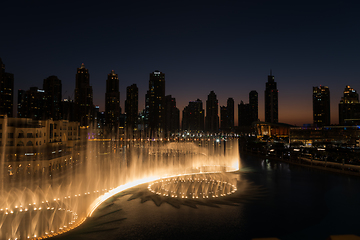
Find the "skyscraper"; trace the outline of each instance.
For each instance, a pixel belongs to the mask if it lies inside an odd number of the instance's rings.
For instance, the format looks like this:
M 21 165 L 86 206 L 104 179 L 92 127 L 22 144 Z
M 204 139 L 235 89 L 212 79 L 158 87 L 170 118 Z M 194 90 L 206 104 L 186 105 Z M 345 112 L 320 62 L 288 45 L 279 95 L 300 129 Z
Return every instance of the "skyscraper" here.
M 62 119 L 62 115 L 61 117 L 62 111 L 61 105 L 62 93 L 62 87 L 61 80 L 58 79 L 57 76 L 49 76 L 48 78 L 44 79 L 43 84 L 43 88 L 45 92 L 46 98 L 47 99 L 46 106 L 44 106 L 46 114 L 46 118 L 48 119 L 52 118 L 54 120 L 58 120 Z
M 182 122 L 182 130 L 195 131 L 204 131 L 204 115 L 205 117 L 202 100 L 198 99 L 195 101 L 190 101 L 188 105 L 183 109 Z
M 241 132 L 250 132 L 252 123 L 258 120 L 258 93 L 254 90 L 249 93 L 249 102 L 248 104 L 244 104 L 243 100 L 238 106 L 238 126 Z
M 278 122 L 278 94 L 277 85 L 275 81 L 274 80 L 274 75 L 273 77 L 272 72 L 270 69 L 270 75 L 268 75 L 268 82 L 266 83 L 265 98 L 265 122 L 276 123 Z
M 358 120 L 355 122 L 358 122 L 360 118 L 360 108 L 359 97 L 358 93 L 354 89 L 347 85 L 344 91 L 344 95 L 341 99 L 339 105 L 339 123 L 340 125 L 351 124 L 350 122 L 356 120 Z M 346 122 L 347 119 L 347 124 Z
M 14 75 L 10 73 L 5 72 L 5 66 L 0 57 L 0 115 L 7 115 L 8 117 L 12 117 L 13 115 L 13 101 L 14 89 L 13 91 L 14 85 Z
M 213 92 L 215 91 L 211 91 L 206 102 L 206 109 L 205 126 L 205 130 L 209 132 L 218 132 L 219 130 L 219 125 L 218 106 L 218 101 L 215 93 Z
M 80 126 L 88 126 L 92 123 L 93 119 L 94 106 L 93 105 L 93 92 L 92 88 L 89 83 L 89 75 L 88 68 L 87 70 L 82 62 L 81 68 L 77 68 L 76 79 L 75 93 L 76 115 L 76 119 L 80 122 Z
M 166 134 L 173 133 L 177 132 L 180 128 L 180 112 L 178 108 L 176 106 L 176 99 L 174 98 L 170 95 L 166 95 L 165 97 L 164 114 L 165 121 L 164 128 Z
M 146 96 L 146 106 L 147 116 L 145 117 L 147 121 L 147 127 L 153 137 L 159 137 L 164 127 L 164 114 L 165 92 L 165 74 L 157 70 L 151 73 L 150 72 L 149 89 Z
M 108 73 L 108 77 L 106 81 L 105 105 L 105 117 L 106 127 L 109 132 L 109 133 L 113 133 L 117 134 L 118 126 L 119 128 L 120 112 L 120 101 L 119 82 L 118 75 L 116 75 L 113 69 L 109 75 Z
M 258 120 L 258 95 L 257 91 L 253 90 L 249 93 L 249 103 L 251 110 L 251 121 L 253 122 Z
M 132 85 L 127 87 L 127 91 L 125 104 L 126 122 L 126 127 L 130 129 L 132 129 L 137 128 L 138 110 L 138 88 L 136 84 L 132 84 Z
M 233 98 L 228 98 L 227 102 L 227 106 L 221 106 L 220 109 L 220 120 L 221 122 L 220 126 L 222 131 L 230 132 L 234 130 L 234 102 Z
M 330 92 L 328 87 L 326 86 L 321 86 L 319 87 L 313 87 L 313 121 L 314 125 L 318 127 L 322 127 L 328 125 L 330 125 Z
M 21 118 L 31 118 L 35 120 L 46 120 L 47 118 L 47 114 L 46 110 L 47 100 L 45 90 L 39 89 L 36 87 L 31 87 L 30 89 L 26 91 L 22 90 L 18 90 L 18 117 Z

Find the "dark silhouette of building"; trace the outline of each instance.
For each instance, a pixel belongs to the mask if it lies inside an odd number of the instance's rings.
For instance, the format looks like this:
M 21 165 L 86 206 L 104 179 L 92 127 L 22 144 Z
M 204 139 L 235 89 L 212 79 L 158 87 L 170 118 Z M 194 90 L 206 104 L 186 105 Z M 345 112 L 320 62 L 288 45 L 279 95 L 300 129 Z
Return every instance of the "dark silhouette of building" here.
M 316 127 L 321 127 L 330 125 L 330 92 L 328 87 L 326 86 L 321 86 L 319 87 L 313 87 L 313 122 Z
M 221 131 L 227 131 L 228 129 L 228 116 L 227 107 L 225 106 L 220 106 L 220 125 Z
M 164 111 L 165 121 L 164 128 L 165 132 L 169 137 L 169 133 L 173 133 L 178 132 L 178 131 L 180 128 L 180 114 L 179 110 L 176 106 L 176 101 L 171 95 L 167 95 L 166 97 L 165 95 L 165 102 Z
M 58 79 L 57 76 L 49 76 L 48 78 L 44 79 L 43 84 L 43 88 L 45 92 L 46 98 L 47 99 L 46 106 L 44 106 L 45 109 L 46 119 L 50 119 L 51 118 L 54 120 L 58 120 L 62 119 L 61 113 L 62 113 L 61 103 L 62 95 L 62 87 L 61 80 Z
M 249 102 L 251 110 L 251 118 L 252 122 L 257 121 L 258 119 L 258 95 L 257 91 L 253 90 L 249 93 Z
M 238 126 L 240 129 L 240 131 L 242 127 L 247 127 L 251 126 L 252 120 L 251 112 L 251 108 L 250 104 L 244 104 L 244 103 L 242 100 L 238 106 Z
M 75 108 L 75 103 L 74 101 L 69 98 L 71 97 L 64 99 L 61 102 L 61 116 L 63 120 L 73 121 L 77 121 L 76 115 L 75 112 L 76 106 Z
M 339 105 L 339 125 L 351 125 L 356 122 L 359 122 L 360 118 L 360 108 L 359 97 L 358 93 L 354 89 L 347 85 L 344 91 L 344 95 L 341 99 Z
M 202 100 L 198 99 L 195 101 L 190 101 L 188 105 L 183 109 L 182 120 L 182 130 L 195 131 L 204 131 L 204 115 L 205 117 Z
M 116 75 L 113 69 L 109 75 L 108 73 L 108 77 L 106 81 L 105 105 L 105 118 L 106 126 L 108 133 L 113 133 L 117 134 L 119 126 L 120 114 L 120 101 L 119 82 L 118 75 Z
M 219 130 L 219 125 L 218 106 L 218 101 L 215 93 L 213 92 L 215 91 L 211 91 L 206 102 L 206 109 L 205 126 L 205 130 L 209 132 L 218 132 Z
M 138 118 L 138 88 L 136 84 L 132 84 L 132 85 L 127 87 L 127 91 L 125 104 L 126 122 L 126 127 L 133 130 L 137 128 Z
M 228 98 L 227 102 L 227 106 L 221 106 L 220 109 L 220 118 L 221 124 L 220 124 L 222 132 L 223 131 L 228 132 L 232 132 L 234 129 L 234 102 L 233 98 Z
M 238 106 L 238 125 L 240 132 L 251 132 L 252 128 L 252 123 L 258 121 L 258 93 L 254 90 L 249 93 L 249 102 L 248 104 L 244 104 L 243 100 Z
M 265 122 L 276 123 L 278 122 L 278 94 L 277 85 L 275 81 L 274 80 L 274 75 L 273 77 L 272 72 L 270 69 L 270 75 L 268 75 L 268 82 L 266 83 L 265 98 Z
M 17 114 L 19 118 L 31 118 L 35 120 L 46 120 L 47 118 L 46 110 L 47 100 L 45 90 L 39 89 L 36 87 L 31 87 L 30 89 L 26 91 L 22 90 L 18 90 L 18 114 Z
M 165 92 L 165 74 L 157 70 L 150 74 L 149 89 L 146 95 L 146 114 L 145 119 L 146 123 L 145 124 L 150 134 L 150 137 L 157 137 L 161 136 L 164 126 L 164 114 Z
M 88 68 L 87 70 L 82 62 L 81 68 L 77 68 L 76 78 L 75 95 L 76 119 L 80 122 L 80 126 L 88 126 L 92 123 L 93 119 L 93 113 L 94 109 L 93 100 L 93 92 L 92 88 L 89 83 L 89 75 Z
M 9 117 L 13 117 L 13 101 L 14 89 L 13 91 L 14 85 L 14 75 L 10 73 L 5 72 L 5 66 L 0 57 L 0 115 L 6 115 Z

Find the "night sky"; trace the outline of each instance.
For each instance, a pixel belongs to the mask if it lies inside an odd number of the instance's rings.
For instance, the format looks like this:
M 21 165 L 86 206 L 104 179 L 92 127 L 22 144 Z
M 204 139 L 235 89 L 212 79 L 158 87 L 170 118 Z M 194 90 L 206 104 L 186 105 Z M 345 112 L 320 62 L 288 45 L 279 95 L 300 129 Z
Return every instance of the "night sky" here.
M 15 92 L 14 105 L 17 105 L 17 89 L 28 89 L 32 86 L 42 87 L 43 79 L 55 74 L 63 82 L 63 97 L 74 98 L 75 78 L 76 70 L 83 62 L 89 70 L 90 82 L 94 91 L 94 105 L 100 105 L 100 110 L 104 110 L 105 91 L 107 74 L 114 70 L 119 75 L 120 83 L 121 106 L 123 110 L 127 86 L 136 83 L 139 88 L 139 111 L 144 108 L 144 96 L 148 87 L 149 73 L 158 70 L 165 72 L 166 92 L 176 98 L 178 108 L 182 111 L 187 102 L 200 98 L 205 106 L 207 95 L 214 89 L 219 101 L 219 106 L 225 105 L 228 97 L 235 98 L 235 113 L 237 117 L 237 105 L 242 100 L 247 104 L 249 91 L 256 90 L 259 94 L 259 118 L 264 121 L 264 92 L 268 74 L 271 68 L 278 86 L 279 94 L 279 121 L 299 125 L 312 122 L 312 87 L 322 85 L 330 87 L 331 105 L 331 123 L 338 124 L 338 104 L 345 86 L 349 85 L 360 92 L 360 21 L 359 6 L 353 1 L 283 1 L 252 1 L 127 1 L 114 4 L 99 0 L 95 5 L 82 1 L 74 1 L 66 5 L 64 1 L 6 1 L 1 3 L 1 14 L 0 55 L 7 71 L 15 75 Z

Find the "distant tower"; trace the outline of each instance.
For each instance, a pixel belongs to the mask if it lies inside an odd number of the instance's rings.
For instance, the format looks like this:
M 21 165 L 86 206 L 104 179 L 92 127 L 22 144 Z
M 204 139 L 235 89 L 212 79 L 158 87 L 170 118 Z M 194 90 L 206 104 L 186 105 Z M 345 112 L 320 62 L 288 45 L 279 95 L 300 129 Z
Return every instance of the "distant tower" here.
M 258 120 L 258 95 L 257 91 L 253 90 L 249 93 L 249 103 L 251 111 L 251 121 L 253 122 Z
M 47 100 L 45 90 L 39 89 L 36 87 L 31 87 L 30 89 L 26 91 L 22 90 L 18 90 L 18 117 L 21 118 L 31 118 L 35 120 L 45 120 L 47 119 L 47 115 L 46 110 Z
M 178 131 L 180 128 L 180 112 L 178 108 L 176 106 L 176 99 L 171 96 L 172 95 L 167 95 L 166 97 L 165 95 L 164 115 L 165 124 L 164 129 L 166 134 L 178 132 Z
M 278 94 L 277 85 L 275 81 L 274 80 L 274 75 L 273 77 L 272 72 L 270 69 L 270 74 L 268 77 L 268 82 L 266 83 L 265 98 L 265 122 L 276 123 L 278 122 Z
M 206 109 L 205 126 L 205 130 L 209 132 L 218 132 L 219 130 L 219 125 L 218 106 L 218 101 L 215 93 L 213 92 L 215 91 L 211 91 L 206 102 Z
M 228 98 L 227 101 L 227 109 L 228 125 L 228 131 L 233 132 L 234 130 L 234 99 L 232 98 Z
M 127 87 L 127 91 L 125 103 L 126 123 L 126 127 L 129 129 L 133 129 L 137 127 L 138 111 L 138 88 L 136 84 L 132 84 L 132 85 Z
M 63 117 L 61 116 L 62 110 L 61 105 L 62 91 L 62 87 L 61 80 L 58 79 L 57 76 L 49 76 L 48 78 L 44 79 L 43 83 L 43 87 L 47 99 L 47 103 L 45 108 L 46 114 L 46 118 L 48 119 L 52 118 L 54 120 L 59 120 Z
M 326 126 L 330 125 L 330 92 L 328 87 L 326 86 L 322 86 L 318 87 L 313 87 L 313 121 L 315 126 L 320 127 Z
M 227 106 L 221 106 L 220 109 L 220 126 L 222 131 L 230 132 L 234 130 L 234 102 L 233 98 L 228 98 L 227 102 Z
M 0 115 L 6 115 L 9 117 L 13 117 L 13 101 L 14 89 L 13 91 L 14 85 L 14 75 L 10 73 L 5 72 L 5 66 L 0 57 Z
M 182 130 L 195 131 L 204 131 L 204 112 L 202 100 L 198 99 L 196 101 L 192 101 L 183 109 L 182 126 Z
M 89 74 L 88 69 L 85 68 L 84 64 L 82 64 L 80 68 L 77 68 L 76 80 L 75 93 L 76 115 L 76 119 L 80 122 L 80 126 L 88 126 L 92 123 L 93 117 L 94 108 L 93 103 L 93 92 L 92 88 L 89 84 Z
M 157 70 L 151 73 L 150 72 L 149 89 L 146 96 L 146 110 L 148 115 L 145 117 L 147 121 L 147 127 L 151 134 L 156 134 L 152 137 L 159 137 L 164 127 L 164 114 L 165 92 L 165 74 Z
M 120 112 L 120 101 L 119 82 L 118 75 L 116 75 L 113 69 L 109 75 L 108 73 L 108 77 L 106 81 L 105 105 L 105 122 L 109 133 L 113 133 L 117 134 L 118 126 L 119 128 Z
M 353 120 L 357 120 L 354 122 L 358 122 L 360 118 L 360 108 L 359 97 L 358 93 L 354 89 L 347 85 L 344 91 L 344 95 L 341 99 L 339 105 L 339 123 L 340 125 L 344 125 L 353 124 L 349 122 L 352 122 Z M 347 120 L 347 124 L 346 122 L 345 120 Z

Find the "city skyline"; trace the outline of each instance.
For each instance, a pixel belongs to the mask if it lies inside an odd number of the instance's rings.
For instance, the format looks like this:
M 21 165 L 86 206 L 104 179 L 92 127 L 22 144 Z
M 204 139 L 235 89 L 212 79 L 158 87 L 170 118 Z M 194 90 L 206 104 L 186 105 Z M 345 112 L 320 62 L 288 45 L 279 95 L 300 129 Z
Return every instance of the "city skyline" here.
M 265 84 L 269 70 L 273 70 L 279 92 L 279 122 L 301 125 L 305 123 L 312 123 L 312 87 L 321 85 L 328 86 L 331 92 L 331 124 L 338 124 L 338 104 L 342 97 L 345 86 L 349 85 L 356 90 L 360 89 L 359 74 L 359 46 L 360 34 L 356 30 L 359 17 L 356 11 L 356 3 L 341 3 L 334 1 L 302 1 L 301 4 L 284 1 L 266 2 L 208 2 L 204 4 L 183 2 L 179 4 L 160 1 L 151 3 L 139 4 L 134 3 L 86 5 L 81 2 L 74 2 L 71 7 L 61 4 L 49 4 L 45 2 L 30 3 L 24 2 L 20 8 L 15 3 L 7 2 L 2 5 L 4 12 L 0 17 L 5 24 L 2 30 L 8 37 L 0 39 L 1 57 L 6 67 L 6 72 L 14 73 L 14 100 L 18 89 L 28 89 L 33 86 L 41 88 L 43 80 L 54 74 L 63 82 L 63 97 L 71 96 L 74 100 L 74 93 L 76 68 L 82 63 L 89 69 L 91 86 L 97 90 L 93 92 L 94 104 L 100 105 L 100 110 L 105 110 L 105 84 L 109 71 L 114 70 L 118 74 L 120 82 L 120 104 L 123 111 L 127 85 L 137 84 L 139 91 L 139 110 L 144 108 L 147 88 L 148 74 L 157 69 L 165 73 L 167 77 L 166 94 L 170 94 L 177 100 L 177 107 L 181 110 L 190 102 L 200 98 L 204 103 L 210 91 L 215 91 L 219 101 L 219 106 L 226 105 L 227 98 L 234 98 L 235 107 L 241 100 L 245 102 L 250 91 L 255 90 L 259 93 L 259 118 L 264 121 L 264 96 Z M 109 14 L 109 9 L 113 9 L 116 14 Z
M 341 96 L 339 101 L 337 102 L 333 100 L 333 96 L 331 94 L 330 101 L 331 102 L 335 102 L 333 103 L 333 107 L 331 103 L 330 105 L 331 110 L 330 113 L 331 114 L 330 119 L 330 124 L 338 124 L 339 122 L 339 110 L 338 105 L 342 100 L 343 97 Z M 310 111 L 308 108 L 307 110 L 311 115 L 311 119 L 309 118 L 308 122 L 302 122 L 295 123 L 287 121 L 283 121 L 279 120 L 279 122 L 287 123 L 299 126 L 301 126 L 305 124 L 313 124 L 313 103 L 312 103 Z M 261 121 L 265 121 L 265 104 L 262 104 L 261 103 L 259 99 L 258 111 L 259 119 Z M 106 112 L 105 108 L 106 96 L 106 91 L 102 94 L 104 95 L 104 99 L 97 102 L 94 101 L 94 106 L 99 106 L 100 111 L 102 112 Z M 139 101 L 140 103 L 140 99 L 144 98 L 144 102 L 143 104 L 139 103 L 139 105 L 138 114 L 144 110 L 145 108 L 145 104 L 146 94 L 143 95 L 145 96 L 139 96 Z M 71 100 L 75 100 L 74 95 L 76 89 L 76 85 L 74 88 L 74 93 L 70 96 L 66 97 L 65 94 L 69 92 L 67 90 L 63 91 L 63 96 L 62 100 L 67 98 L 70 97 Z M 234 120 L 235 126 L 238 126 L 238 111 L 237 106 L 234 110 Z M 122 102 L 121 97 L 120 100 L 120 107 L 122 112 L 120 113 L 126 113 L 125 108 L 125 98 Z M 18 96 L 17 97 L 18 92 L 15 88 L 14 91 L 14 107 L 18 104 L 17 100 Z M 218 104 L 218 110 L 219 124 L 221 119 L 220 112 L 220 104 Z M 272 75 L 272 71 L 270 68 L 270 73 L 267 77 L 269 82 L 269 78 L 274 78 L 274 75 Z M 236 106 L 242 102 L 246 101 L 246 96 L 245 98 L 240 100 L 240 102 L 234 102 Z M 49 76 L 42 81 L 44 81 L 50 78 L 57 78 L 57 76 L 53 75 Z M 263 103 L 265 98 L 265 93 L 261 96 L 259 93 L 260 99 L 263 98 Z M 34 88 L 43 89 L 40 84 L 40 87 L 36 86 L 33 86 L 29 88 Z M 85 64 L 83 62 L 78 70 L 79 69 L 85 68 Z M 129 85 L 130 86 L 126 86 L 126 91 L 125 89 L 124 93 L 126 99 L 126 96 L 127 88 L 131 86 Z M 177 107 L 181 110 L 180 113 L 186 106 L 186 105 L 182 107 Z M 16 108 L 14 108 L 14 116 L 17 116 Z M 116 74 L 118 77 L 118 73 L 117 75 L 114 70 L 111 70 L 111 74 Z M 100 103 L 99 105 L 98 102 L 104 102 L 104 106 L 103 107 Z M 195 101 L 193 100 L 185 101 L 188 105 L 189 102 Z M 165 86 L 166 95 L 169 95 L 168 91 L 166 91 L 166 87 Z M 92 86 L 91 79 L 88 85 Z M 160 70 L 156 70 L 150 73 L 151 74 Z M 321 87 L 327 87 L 329 86 L 319 85 Z M 182 112 L 180 116 L 180 122 L 182 118 Z M 89 73 L 89 75 L 91 75 L 90 71 L 91 70 L 87 69 Z M 119 89 L 124 88 L 124 86 L 120 86 Z M 27 91 L 24 89 L 17 89 L 23 91 Z M 106 84 L 107 79 L 104 83 L 106 88 Z M 346 84 L 345 88 L 351 86 L 347 85 Z M 319 86 L 314 86 L 312 88 L 316 88 Z M 344 89 L 340 92 L 343 94 Z M 100 97 L 101 93 L 97 92 Z M 282 105 L 280 101 L 279 100 L 279 105 Z M 216 92 L 212 90 L 210 93 L 213 92 L 217 93 Z M 258 91 L 256 90 L 251 90 L 250 92 L 254 91 Z M 266 88 L 265 86 L 264 93 L 265 91 L 266 93 Z M 260 108 L 261 104 L 262 105 L 262 109 Z M 229 97 L 226 99 L 231 98 L 233 97 Z M 203 101 L 203 100 L 199 98 L 196 99 L 199 99 Z M 121 90 L 120 92 L 120 96 L 121 96 Z M 351 88 L 355 89 L 356 92 L 356 88 Z M 119 81 L 121 82 L 120 78 Z M 266 82 L 263 83 L 267 84 Z M 143 106 L 143 108 L 140 107 Z M 75 78 L 76 80 L 76 75 Z M 205 113 L 206 115 L 206 110 Z

